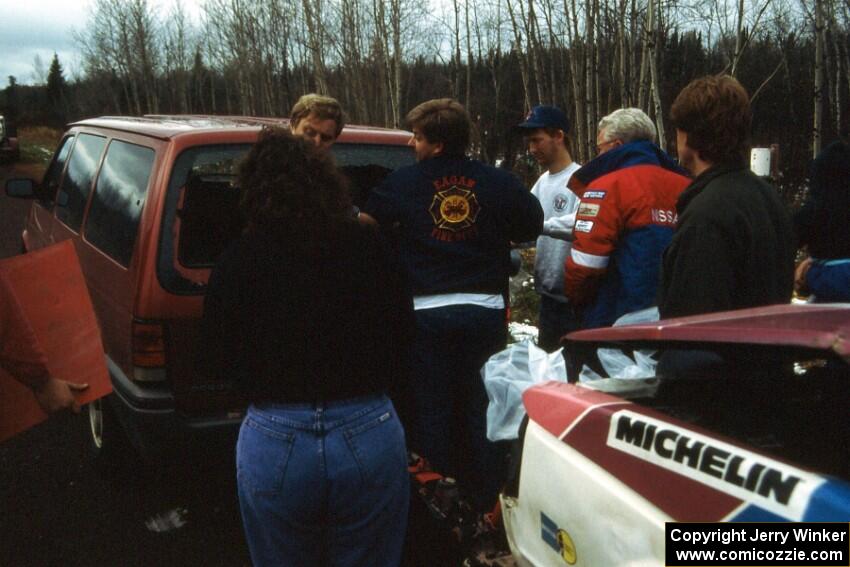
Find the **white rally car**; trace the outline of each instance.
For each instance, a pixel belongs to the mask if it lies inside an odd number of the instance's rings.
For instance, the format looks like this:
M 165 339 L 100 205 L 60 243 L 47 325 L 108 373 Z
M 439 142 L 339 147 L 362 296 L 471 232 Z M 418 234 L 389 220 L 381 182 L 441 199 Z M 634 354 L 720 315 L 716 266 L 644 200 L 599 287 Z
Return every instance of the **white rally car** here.
M 850 392 L 850 305 L 787 305 L 675 319 L 648 324 L 583 331 L 571 334 L 564 340 L 573 360 L 586 361 L 598 346 L 665 349 L 673 363 L 659 366 L 658 378 L 629 381 L 603 380 L 588 385 L 551 382 L 528 389 L 523 398 L 527 413 L 518 478 L 502 497 L 503 519 L 511 551 L 519 565 L 550 566 L 664 566 L 665 522 L 850 521 L 850 421 L 846 418 Z

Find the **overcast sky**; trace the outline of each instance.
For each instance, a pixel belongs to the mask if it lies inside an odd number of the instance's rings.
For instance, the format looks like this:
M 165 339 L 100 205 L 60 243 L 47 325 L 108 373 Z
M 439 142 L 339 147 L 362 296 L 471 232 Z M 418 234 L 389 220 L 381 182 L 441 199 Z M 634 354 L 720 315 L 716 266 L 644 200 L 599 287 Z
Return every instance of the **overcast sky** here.
M 55 51 L 64 69 L 66 79 L 70 79 L 81 70 L 80 56 L 73 39 L 73 30 L 80 30 L 85 26 L 93 0 L 0 0 L 0 89 L 8 85 L 8 75 L 14 75 L 20 84 L 34 84 L 34 62 L 36 55 L 40 55 L 46 73 Z M 182 0 L 188 14 L 196 17 L 201 0 Z M 160 6 L 161 12 L 167 12 L 175 0 L 151 0 L 151 5 Z

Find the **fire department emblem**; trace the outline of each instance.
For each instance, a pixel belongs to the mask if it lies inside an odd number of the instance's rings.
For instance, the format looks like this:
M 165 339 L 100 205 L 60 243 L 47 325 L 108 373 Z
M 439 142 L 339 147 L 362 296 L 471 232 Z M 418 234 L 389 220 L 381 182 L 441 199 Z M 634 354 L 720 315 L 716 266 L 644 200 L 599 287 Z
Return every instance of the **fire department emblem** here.
M 465 230 L 474 225 L 480 210 L 475 194 L 471 191 L 455 184 L 446 190 L 435 193 L 429 211 L 435 225 L 436 229 L 457 232 Z

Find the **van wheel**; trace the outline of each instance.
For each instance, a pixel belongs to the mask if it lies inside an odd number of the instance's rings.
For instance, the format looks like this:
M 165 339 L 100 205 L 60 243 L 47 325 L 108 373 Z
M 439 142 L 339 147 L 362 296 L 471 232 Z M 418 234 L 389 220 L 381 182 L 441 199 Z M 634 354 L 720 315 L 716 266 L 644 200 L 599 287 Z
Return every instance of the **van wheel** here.
M 101 398 L 90 403 L 82 409 L 83 422 L 90 453 L 94 456 L 99 467 L 106 469 L 114 468 L 126 460 L 132 450 L 121 425 L 109 403 L 105 399 Z

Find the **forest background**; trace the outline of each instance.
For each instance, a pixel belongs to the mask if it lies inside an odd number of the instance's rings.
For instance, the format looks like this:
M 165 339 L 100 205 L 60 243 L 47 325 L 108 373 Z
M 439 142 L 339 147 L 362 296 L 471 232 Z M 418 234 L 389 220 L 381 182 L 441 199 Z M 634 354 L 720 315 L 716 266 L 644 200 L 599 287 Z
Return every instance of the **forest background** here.
M 68 79 L 57 56 L 34 85 L 20 85 L 14 76 L 0 92 L 0 110 L 17 126 L 49 125 L 60 129 L 67 122 L 90 116 L 188 113 L 287 116 L 292 103 L 304 92 L 328 93 L 342 101 L 352 123 L 404 128 L 405 112 L 426 99 L 450 96 L 467 106 L 478 128 L 473 153 L 483 160 L 504 165 L 533 180 L 536 170 L 515 127 L 533 104 L 555 104 L 567 111 L 573 123 L 574 158 L 583 163 L 595 155 L 596 124 L 601 117 L 618 107 L 635 106 L 645 109 L 657 124 L 661 145 L 675 156 L 675 132 L 668 122 L 669 109 L 677 93 L 693 78 L 722 71 L 738 77 L 753 98 L 753 145 L 779 144 L 780 173 L 777 184 L 788 201 L 800 200 L 809 159 L 826 143 L 846 133 L 848 122 L 845 109 L 850 91 L 850 0 L 432 0 L 203 0 L 200 21 L 193 21 L 179 2 L 166 13 L 148 0 L 95 0 L 86 26 L 74 33 L 84 61 L 79 75 Z

